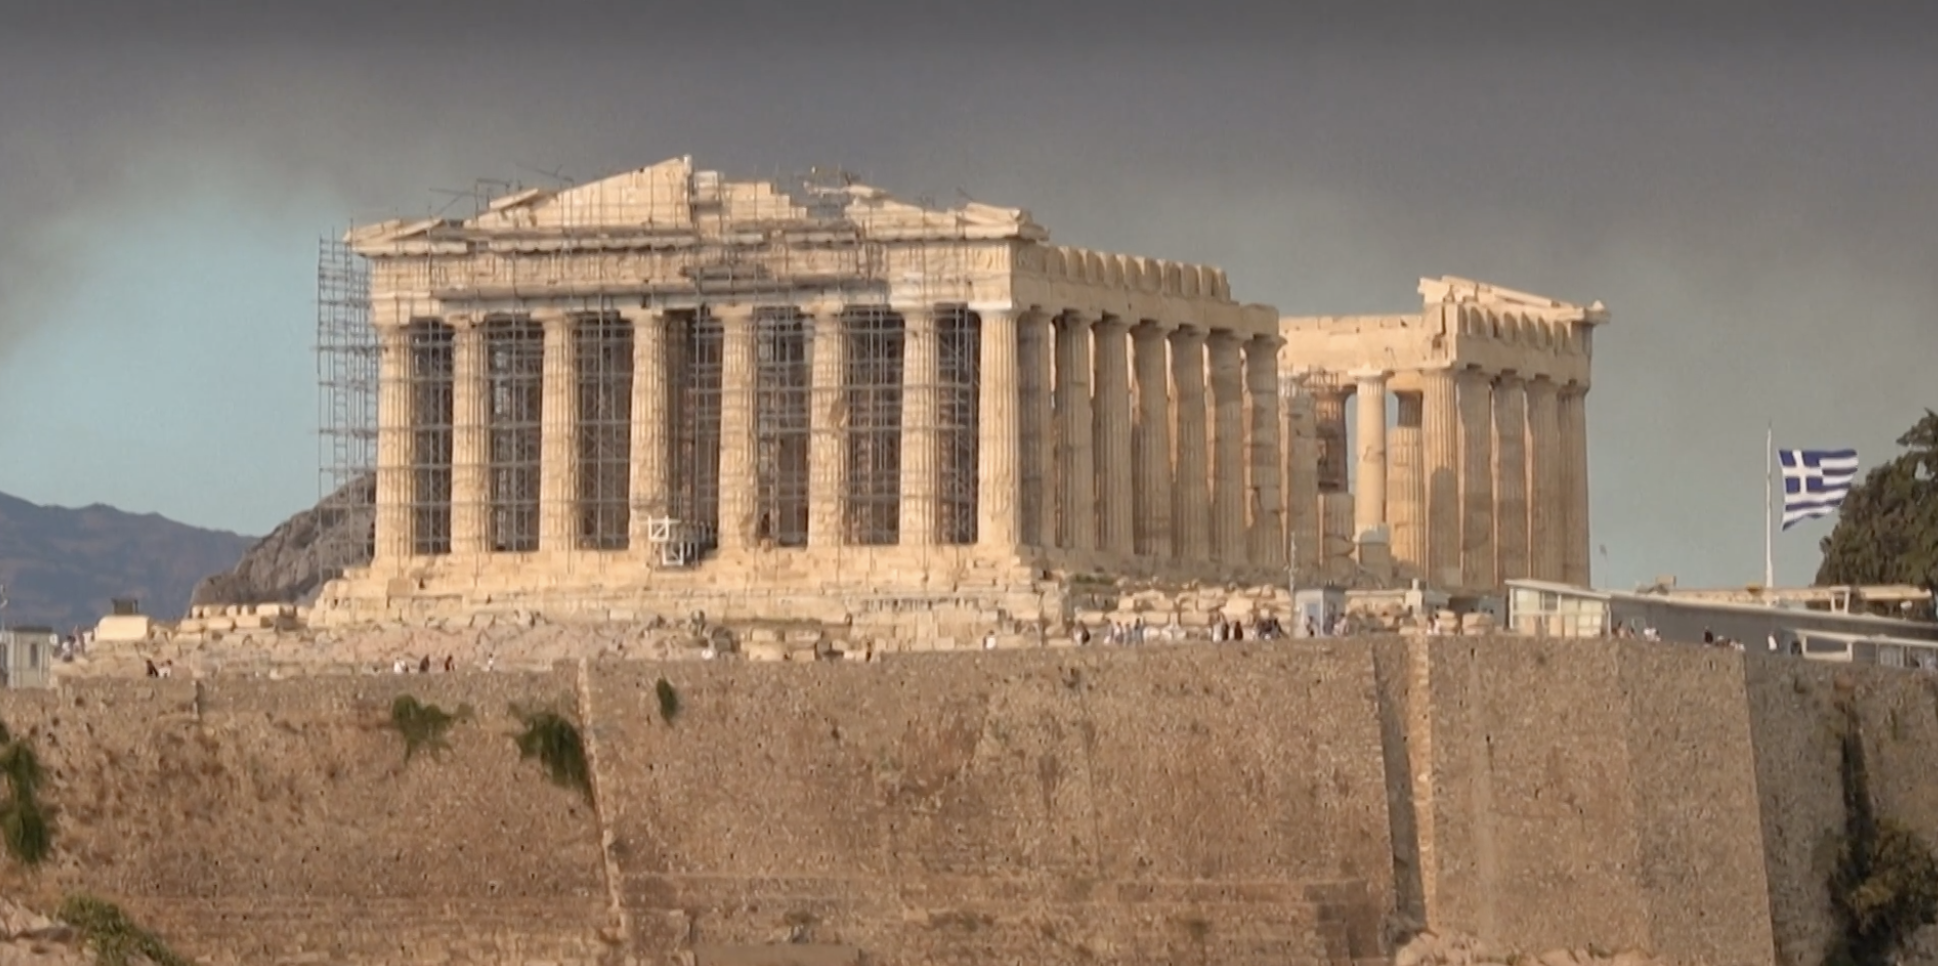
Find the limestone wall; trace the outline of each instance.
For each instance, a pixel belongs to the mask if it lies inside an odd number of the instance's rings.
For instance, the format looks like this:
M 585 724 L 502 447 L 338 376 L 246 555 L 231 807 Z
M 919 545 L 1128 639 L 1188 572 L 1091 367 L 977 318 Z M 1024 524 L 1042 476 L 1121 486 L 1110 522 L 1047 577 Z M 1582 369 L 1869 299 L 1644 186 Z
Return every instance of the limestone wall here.
M 0 720 L 33 737 L 55 776 L 47 797 L 61 809 L 56 867 L 0 882 L 49 906 L 68 888 L 103 893 L 211 962 L 354 961 L 361 963 L 607 962 L 751 962 L 776 943 L 833 962 L 1346 963 L 1382 955 L 1384 926 L 1412 918 L 1522 954 L 1557 948 L 1645 949 L 1669 962 L 1814 966 L 1828 932 L 1828 840 L 1842 822 L 1830 701 L 1840 678 L 1862 707 L 1880 810 L 1938 841 L 1938 693 L 1928 676 L 1644 642 L 1482 637 L 1394 638 L 893 654 L 867 662 L 568 660 L 553 671 L 312 677 L 290 680 L 78 680 L 50 692 L 0 692 Z M 557 706 L 583 719 L 599 807 L 551 785 L 512 748 L 510 704 Z M 477 713 L 452 731 L 449 754 L 404 764 L 402 740 L 384 724 L 398 693 Z M 680 714 L 662 721 L 657 686 L 663 678 L 680 698 Z

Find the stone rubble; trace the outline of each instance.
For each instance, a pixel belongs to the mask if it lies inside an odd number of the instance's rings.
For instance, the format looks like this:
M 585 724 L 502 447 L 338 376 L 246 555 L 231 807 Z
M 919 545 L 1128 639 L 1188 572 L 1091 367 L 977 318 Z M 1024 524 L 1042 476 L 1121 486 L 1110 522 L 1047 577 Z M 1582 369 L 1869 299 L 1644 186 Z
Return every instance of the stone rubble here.
M 1593 946 L 1575 949 L 1557 948 L 1534 954 L 1497 949 L 1471 936 L 1421 931 L 1393 953 L 1393 966 L 1674 966 L 1667 961 L 1638 950 L 1609 951 Z

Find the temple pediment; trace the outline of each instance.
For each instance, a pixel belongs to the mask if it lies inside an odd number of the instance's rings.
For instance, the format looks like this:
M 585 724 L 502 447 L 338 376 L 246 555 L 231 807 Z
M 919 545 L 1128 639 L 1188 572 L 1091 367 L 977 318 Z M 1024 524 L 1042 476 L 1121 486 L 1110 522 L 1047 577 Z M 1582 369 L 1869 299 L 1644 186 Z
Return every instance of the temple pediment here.
M 1608 321 L 1605 306 L 1598 300 L 1587 306 L 1581 306 L 1552 298 L 1479 281 L 1451 276 L 1436 278 L 1421 278 L 1418 290 L 1426 304 L 1476 304 L 1499 308 L 1519 308 L 1547 317 L 1568 318 L 1593 323 Z
M 364 251 L 396 242 L 499 234 L 596 233 L 608 234 L 665 233 L 717 236 L 754 231 L 838 229 L 881 240 L 952 238 L 1046 240 L 1049 234 L 1024 210 L 971 202 L 955 208 L 932 208 L 896 199 L 886 191 L 839 176 L 785 182 L 729 180 L 716 171 L 695 169 L 690 157 L 680 157 L 565 189 L 525 189 L 491 200 L 479 214 L 465 219 L 392 220 L 353 231 L 345 240 Z

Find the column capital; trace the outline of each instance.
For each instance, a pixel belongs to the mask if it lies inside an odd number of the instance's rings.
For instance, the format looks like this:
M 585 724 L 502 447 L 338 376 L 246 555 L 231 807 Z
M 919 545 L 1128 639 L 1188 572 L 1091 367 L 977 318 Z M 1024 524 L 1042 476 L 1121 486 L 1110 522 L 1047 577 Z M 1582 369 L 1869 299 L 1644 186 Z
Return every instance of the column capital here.
M 1099 336 L 1110 336 L 1126 334 L 1130 331 L 1132 324 L 1120 317 L 1104 314 L 1091 321 L 1092 328 Z
M 1498 386 L 1503 388 L 1517 386 L 1525 387 L 1525 384 L 1529 381 L 1525 375 L 1515 370 L 1509 369 L 1502 371 L 1496 375 L 1495 380 Z
M 1281 336 L 1275 333 L 1258 333 L 1249 337 L 1247 341 L 1254 345 L 1275 353 L 1286 345 L 1286 340 Z
M 1357 384 L 1362 387 L 1383 387 L 1388 383 L 1393 374 L 1389 370 L 1373 368 L 1356 369 L 1349 373 L 1349 377 Z
M 621 318 L 629 322 L 650 321 L 663 317 L 664 311 L 660 308 L 635 305 L 617 306 L 613 311 Z
M 1159 320 L 1147 319 L 1137 319 L 1129 325 L 1134 337 L 1142 338 L 1165 337 L 1177 327 Z
M 405 326 L 420 321 L 434 321 L 456 331 L 471 331 L 481 328 L 484 322 L 484 315 L 480 313 L 461 312 L 457 313 L 447 313 L 441 316 L 430 318 L 420 317 L 406 320 Z
M 576 314 L 568 311 L 548 308 L 535 310 L 530 313 L 531 320 L 547 330 L 562 329 L 569 329 L 577 320 Z
M 1059 326 L 1075 331 L 1086 330 L 1099 322 L 1098 318 L 1094 314 L 1075 309 L 1065 309 L 1054 314 L 1053 319 Z
M 707 313 L 714 319 L 722 323 L 746 324 L 752 322 L 757 307 L 750 303 L 735 302 L 733 303 L 713 303 L 706 306 Z
M 1210 334 L 1205 328 L 1187 325 L 1181 325 L 1171 329 L 1166 335 L 1172 342 L 1190 346 L 1203 345 L 1207 343 Z

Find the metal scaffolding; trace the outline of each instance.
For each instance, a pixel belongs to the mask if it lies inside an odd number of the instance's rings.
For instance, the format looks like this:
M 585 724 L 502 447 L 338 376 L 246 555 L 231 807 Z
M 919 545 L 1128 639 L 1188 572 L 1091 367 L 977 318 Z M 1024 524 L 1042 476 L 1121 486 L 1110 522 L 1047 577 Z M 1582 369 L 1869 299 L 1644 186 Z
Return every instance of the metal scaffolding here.
M 345 569 L 369 562 L 373 552 L 377 426 L 378 346 L 371 324 L 370 281 L 365 263 L 337 238 L 319 239 L 316 304 L 317 311 L 315 348 L 319 383 L 319 493 L 316 556 L 322 579 L 338 578 Z

